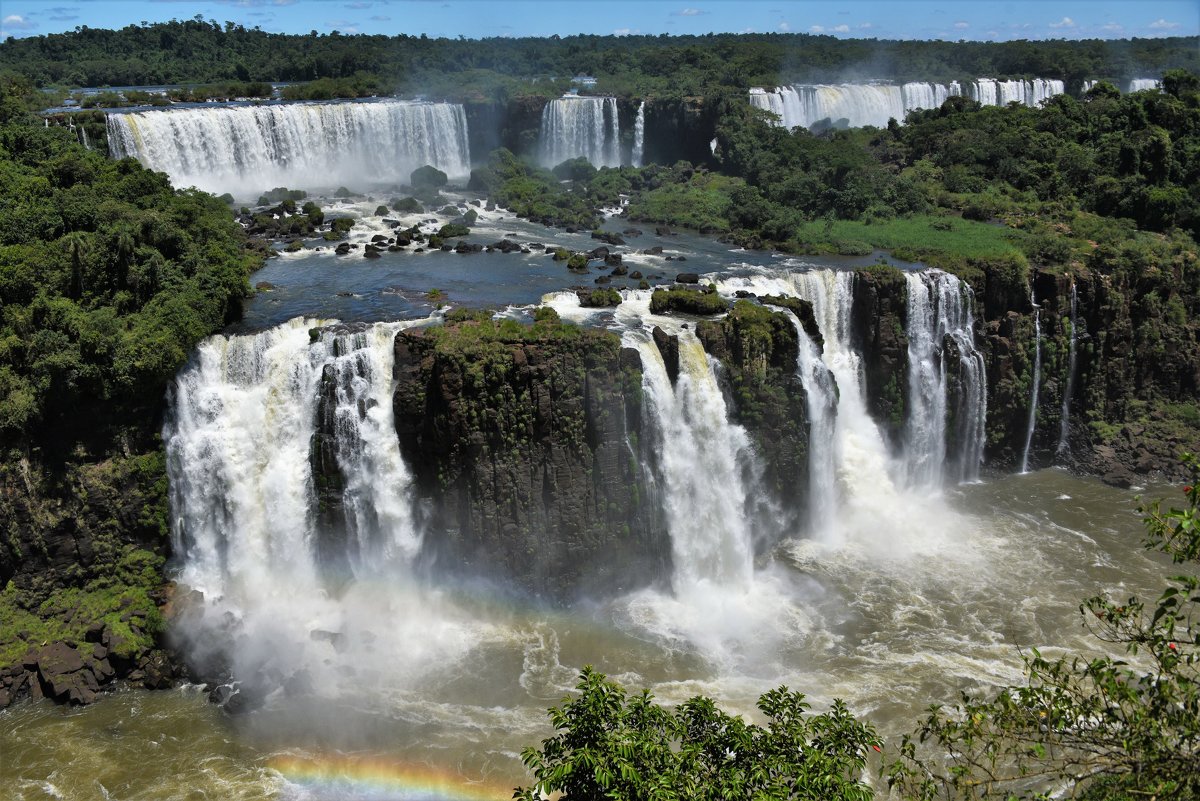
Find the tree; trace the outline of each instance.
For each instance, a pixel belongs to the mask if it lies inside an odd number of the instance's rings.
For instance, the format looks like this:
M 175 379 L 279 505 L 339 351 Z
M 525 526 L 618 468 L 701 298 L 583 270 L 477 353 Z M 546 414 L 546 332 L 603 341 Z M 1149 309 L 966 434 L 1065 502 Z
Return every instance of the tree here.
M 672 712 L 655 703 L 648 690 L 630 699 L 620 686 L 586 666 L 577 685 L 580 696 L 549 712 L 558 734 L 543 741 L 541 748 L 526 748 L 521 757 L 537 781 L 531 788 L 517 788 L 513 798 L 533 801 L 548 793 L 562 793 L 563 800 L 619 799 L 623 801 L 694 799 L 786 799 L 819 801 L 867 801 L 873 797 L 871 788 L 861 781 L 868 748 L 879 750 L 880 741 L 871 725 L 856 720 L 838 700 L 826 714 L 810 715 L 803 695 L 782 686 L 763 695 L 757 705 L 768 721 L 761 727 L 720 711 L 711 699 L 695 697 Z
M 1184 488 L 1186 507 L 1163 510 L 1159 501 L 1139 507 L 1147 530 L 1146 546 L 1170 556 L 1176 565 L 1186 565 L 1191 572 L 1170 577 L 1168 586 L 1149 609 L 1136 596 L 1118 603 L 1100 595 L 1086 600 L 1080 608 L 1089 629 L 1105 646 L 1120 645 L 1131 657 L 1129 661 L 1102 656 L 1049 660 L 1035 650 L 1025 661 L 1027 685 L 1003 689 L 993 700 L 979 701 L 964 695 L 962 701 L 949 709 L 935 706 L 914 736 L 904 738 L 899 758 L 891 765 L 889 781 L 910 798 L 1045 798 L 1051 792 L 1095 799 L 1153 798 L 1159 801 L 1181 801 L 1200 797 L 1200 578 L 1195 571 L 1200 564 L 1199 463 L 1192 455 L 1183 457 L 1193 474 L 1193 482 Z

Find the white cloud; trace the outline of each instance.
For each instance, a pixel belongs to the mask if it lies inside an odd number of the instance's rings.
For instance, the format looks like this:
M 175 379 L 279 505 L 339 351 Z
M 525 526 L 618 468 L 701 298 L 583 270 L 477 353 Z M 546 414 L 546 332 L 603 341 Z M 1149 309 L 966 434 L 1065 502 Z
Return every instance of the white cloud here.
M 4 17 L 0 24 L 5 30 L 29 30 L 36 27 L 36 23 L 26 20 L 22 16 L 13 14 Z
M 690 8 L 685 8 L 678 12 L 677 13 L 678 16 L 697 16 L 706 13 L 700 9 L 688 7 Z
M 820 25 L 813 25 L 809 28 L 810 32 L 819 34 L 825 32 L 825 28 Z M 783 25 L 787 25 L 784 22 Z
M 1000 34 L 994 30 L 990 30 L 985 33 L 985 35 L 991 38 L 995 38 Z
M 787 22 L 780 22 L 777 27 L 779 31 L 786 32 L 790 31 L 792 26 Z
M 832 28 L 832 32 L 844 33 L 848 33 L 850 29 L 848 24 L 841 24 Z
M 955 29 L 962 30 L 966 29 L 970 27 L 968 22 L 964 21 L 956 21 L 953 26 Z
M 858 25 L 857 27 L 862 30 L 872 29 L 873 25 L 869 22 L 865 22 Z
M 750 34 L 757 33 L 757 30 L 752 27 L 748 27 L 741 30 L 740 33 L 745 34 Z
M 1054 22 L 1049 24 L 1049 27 L 1054 29 L 1065 28 L 1071 28 L 1075 27 L 1075 22 L 1069 17 L 1064 16 L 1059 22 Z
M 1112 33 L 1119 33 L 1124 30 L 1122 25 L 1115 23 L 1111 22 L 1101 26 L 1101 30 Z
M 640 31 L 626 27 L 624 28 L 619 28 L 614 30 L 613 34 L 617 36 L 626 36 L 636 34 Z
M 1149 28 L 1153 30 L 1173 30 L 1181 26 L 1179 22 L 1170 22 L 1160 17 L 1159 19 L 1149 24 Z

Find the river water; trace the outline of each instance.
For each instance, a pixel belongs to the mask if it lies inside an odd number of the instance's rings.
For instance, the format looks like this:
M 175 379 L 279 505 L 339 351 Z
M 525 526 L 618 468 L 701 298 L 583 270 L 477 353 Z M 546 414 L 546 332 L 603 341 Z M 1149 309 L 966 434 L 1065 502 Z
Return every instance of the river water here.
M 668 704 L 706 693 L 725 709 L 756 718 L 756 697 L 781 683 L 807 693 L 818 710 L 840 697 L 892 739 L 911 730 L 927 705 L 1021 680 L 1021 650 L 1036 647 L 1048 656 L 1094 649 L 1078 613 L 1079 602 L 1094 593 L 1152 595 L 1167 570 L 1163 562 L 1142 550 L 1134 494 L 1052 469 L 1021 475 L 986 475 L 981 481 L 935 490 L 876 486 L 864 472 L 844 471 L 836 537 L 785 536 L 769 554 L 718 577 L 694 577 L 695 592 L 645 590 L 560 611 L 523 603 L 484 587 L 362 581 L 337 602 L 359 630 L 372 632 L 355 663 L 331 655 L 324 666 L 337 674 L 336 693 L 275 693 L 260 710 L 232 717 L 210 703 L 198 687 L 159 692 L 125 690 L 81 710 L 28 700 L 0 713 L 0 797 L 19 799 L 504 799 L 527 778 L 518 754 L 552 732 L 544 711 L 571 691 L 581 668 L 589 663 L 634 690 L 646 687 Z M 437 303 L 501 306 L 520 316 L 545 295 L 581 280 L 543 254 L 412 253 L 337 257 L 327 251 L 282 256 L 254 277 L 277 287 L 252 299 L 239 332 L 264 331 L 297 316 L 369 321 L 411 319 L 427 315 Z M 669 279 L 678 271 L 714 273 L 722 280 L 793 265 L 777 256 L 739 252 L 697 236 L 654 237 L 630 237 L 638 249 L 664 244 L 663 256 L 628 255 L 628 267 Z M 550 231 L 497 213 L 485 215 L 475 241 L 509 238 L 581 249 L 599 244 L 584 235 Z M 370 213 L 377 200 L 337 208 L 364 217 L 353 236 L 359 243 L 388 228 Z M 1166 487 L 1147 487 L 1150 498 L 1173 491 Z
M 678 702 L 699 693 L 713 696 L 724 708 L 754 717 L 756 696 L 781 683 L 803 690 L 819 709 L 838 696 L 892 737 L 910 730 L 926 705 L 1021 679 L 1020 648 L 1039 647 L 1045 655 L 1093 649 L 1076 608 L 1090 594 L 1153 594 L 1167 568 L 1137 546 L 1142 530 L 1131 493 L 1052 469 L 964 486 L 942 499 L 925 499 L 928 515 L 896 519 L 883 528 L 851 531 L 837 548 L 799 540 L 785 542 L 758 572 L 754 593 L 723 599 L 723 619 L 709 620 L 689 637 L 685 626 L 660 626 L 663 620 L 679 621 L 673 599 L 648 592 L 588 609 L 556 614 L 453 591 L 441 596 L 442 606 L 474 624 L 478 640 L 453 663 L 413 685 L 364 678 L 362 695 L 319 702 L 283 700 L 246 716 L 228 717 L 194 687 L 165 692 L 124 691 L 79 711 L 28 700 L 0 714 L 1 796 L 14 798 L 131 799 L 500 799 L 525 778 L 518 754 L 552 732 L 543 711 L 567 694 L 584 664 L 592 664 L 633 688 L 649 687 L 663 701 Z

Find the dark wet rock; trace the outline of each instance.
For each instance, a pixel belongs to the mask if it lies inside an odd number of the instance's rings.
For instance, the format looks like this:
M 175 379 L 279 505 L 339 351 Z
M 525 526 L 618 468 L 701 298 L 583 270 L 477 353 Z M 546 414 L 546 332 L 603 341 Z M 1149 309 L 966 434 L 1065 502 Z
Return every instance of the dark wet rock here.
M 699 284 L 699 275 L 696 273 L 678 273 L 675 279 L 677 283 L 684 284 Z
M 607 243 L 607 244 L 617 246 L 626 244 L 624 239 L 618 234 L 614 232 L 598 231 L 592 231 L 591 238 Z

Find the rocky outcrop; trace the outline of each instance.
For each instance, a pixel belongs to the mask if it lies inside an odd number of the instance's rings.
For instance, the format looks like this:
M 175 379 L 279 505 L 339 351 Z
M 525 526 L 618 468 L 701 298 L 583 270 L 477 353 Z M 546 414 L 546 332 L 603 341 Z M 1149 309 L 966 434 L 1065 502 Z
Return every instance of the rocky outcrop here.
M 1200 448 L 1200 321 L 1200 272 L 1196 254 L 1184 250 L 1154 258 L 1099 249 L 1088 262 L 1065 269 L 1033 268 L 1025 280 L 1023 300 L 1004 269 L 987 270 L 979 303 L 983 318 L 979 338 L 988 364 L 988 463 L 1006 471 L 1019 464 L 1028 427 L 1036 342 L 1030 287 L 1037 302 L 1042 335 L 1039 397 L 1029 459 L 1031 468 L 1060 464 L 1122 486 L 1134 483 L 1136 475 L 1155 475 L 1174 480 L 1185 480 L 1178 454 Z M 1076 294 L 1076 361 L 1072 377 L 1070 358 L 1072 284 Z M 1066 437 L 1063 432 L 1064 396 L 1068 389 Z
M 84 704 L 119 679 L 144 684 L 149 676 L 144 666 L 157 655 L 162 624 L 161 568 L 168 546 L 166 531 L 166 481 L 162 454 L 152 453 L 64 467 L 59 475 L 22 458 L 0 470 L 0 609 L 5 637 L 0 640 L 0 708 L 27 694 Z M 158 686 L 158 673 L 148 686 Z
M 907 284 L 903 273 L 894 267 L 874 266 L 857 272 L 853 286 L 853 308 L 851 324 L 852 341 L 862 354 L 868 410 L 885 431 L 891 443 L 900 444 L 906 414 L 908 385 Z
M 807 397 L 796 371 L 799 342 L 792 321 L 784 314 L 745 300 L 739 300 L 723 320 L 697 322 L 696 333 L 706 351 L 724 366 L 721 376 L 728 382 L 732 418 L 750 432 L 763 463 L 762 484 L 771 497 L 780 500 L 787 511 L 797 512 L 807 504 L 809 436 Z M 811 307 L 804 301 L 797 301 L 802 313 L 798 317 L 812 319 Z
M 539 598 L 560 600 L 639 587 L 668 574 L 669 543 L 637 451 L 642 423 L 640 361 L 635 351 L 622 349 L 615 334 L 561 325 L 547 309 L 532 329 L 482 318 L 459 320 L 441 328 L 401 331 L 395 341 L 395 416 L 402 452 L 414 471 L 417 489 L 428 508 L 426 554 L 440 572 L 476 577 L 500 577 Z

